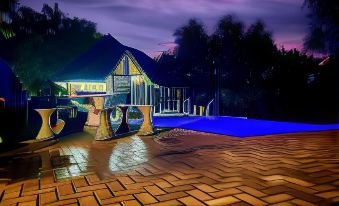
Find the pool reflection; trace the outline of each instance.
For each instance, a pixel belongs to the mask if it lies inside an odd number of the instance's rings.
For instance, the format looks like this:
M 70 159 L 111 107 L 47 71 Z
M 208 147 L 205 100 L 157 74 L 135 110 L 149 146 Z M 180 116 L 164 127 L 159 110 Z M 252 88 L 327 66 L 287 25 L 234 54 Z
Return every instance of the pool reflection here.
M 144 119 L 142 114 L 138 108 L 134 106 L 130 106 L 128 109 L 127 114 L 128 126 L 129 124 L 130 131 L 137 131 L 140 129 L 142 122 L 143 124 Z

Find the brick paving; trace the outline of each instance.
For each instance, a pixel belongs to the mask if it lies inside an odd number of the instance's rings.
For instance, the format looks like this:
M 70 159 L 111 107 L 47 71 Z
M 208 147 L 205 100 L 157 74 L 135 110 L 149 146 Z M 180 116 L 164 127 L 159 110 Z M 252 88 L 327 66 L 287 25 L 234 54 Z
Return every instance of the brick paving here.
M 33 177 L 25 177 L 19 180 L 8 181 L 4 180 L 0 181 L 0 205 L 87 205 L 91 206 L 100 205 L 118 205 L 122 206 L 149 205 L 173 206 L 178 205 L 232 205 L 236 206 L 245 205 L 304 205 L 331 205 L 339 202 L 339 138 L 338 131 L 332 131 L 266 136 L 243 139 L 217 135 L 179 130 L 171 130 L 154 137 L 141 137 L 135 136 L 104 142 L 95 142 L 87 135 L 83 133 L 75 135 L 68 140 L 38 151 L 36 155 L 41 157 L 40 172 Z

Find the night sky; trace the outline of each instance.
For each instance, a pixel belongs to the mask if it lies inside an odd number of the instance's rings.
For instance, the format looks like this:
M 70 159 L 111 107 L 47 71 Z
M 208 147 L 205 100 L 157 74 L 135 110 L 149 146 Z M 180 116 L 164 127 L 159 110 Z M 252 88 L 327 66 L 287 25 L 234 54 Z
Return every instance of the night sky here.
M 174 37 L 172 35 L 175 29 L 185 24 L 190 18 L 194 17 L 200 19 L 206 26 L 207 31 L 211 33 L 215 27 L 217 20 L 224 15 L 233 14 L 248 25 L 254 22 L 258 19 L 263 19 L 271 32 L 279 47 L 283 46 L 287 49 L 296 48 L 301 49 L 303 39 L 307 30 L 308 22 L 306 17 L 307 11 L 302 8 L 303 4 L 303 0 L 56 0 L 22 0 L 20 5 L 26 5 L 31 7 L 36 10 L 40 11 L 44 2 L 52 5 L 57 1 L 61 10 L 70 16 L 75 16 L 96 22 L 98 31 L 104 34 L 109 33 L 123 44 L 139 49 L 151 56 L 155 56 L 160 51 L 167 50 L 173 46 Z

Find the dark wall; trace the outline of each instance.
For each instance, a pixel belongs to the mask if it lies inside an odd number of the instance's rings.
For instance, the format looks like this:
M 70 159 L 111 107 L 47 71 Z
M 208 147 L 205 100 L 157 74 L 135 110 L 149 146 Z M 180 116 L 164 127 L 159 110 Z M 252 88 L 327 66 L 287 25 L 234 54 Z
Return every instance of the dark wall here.
M 8 65 L 0 59 L 0 97 L 5 99 L 5 107 L 8 108 L 14 108 L 18 110 L 22 109 L 26 105 L 27 101 L 27 93 L 23 90 L 22 85 L 20 82 L 19 78 L 17 78 Z

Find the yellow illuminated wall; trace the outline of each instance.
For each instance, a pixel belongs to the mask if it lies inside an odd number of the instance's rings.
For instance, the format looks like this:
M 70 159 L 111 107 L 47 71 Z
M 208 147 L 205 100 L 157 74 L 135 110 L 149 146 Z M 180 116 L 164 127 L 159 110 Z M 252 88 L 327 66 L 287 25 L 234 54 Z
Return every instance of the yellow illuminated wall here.
M 98 82 L 57 82 L 55 83 L 67 89 L 69 94 L 72 95 L 76 94 L 76 91 L 96 92 L 106 92 L 106 83 Z
M 114 72 L 112 72 L 116 75 L 123 75 L 124 60 L 123 62 L 123 59 L 125 58 L 122 58 L 116 68 Z
M 137 66 L 129 55 L 125 54 L 126 55 L 123 55 L 115 69 L 113 73 L 115 75 L 140 75 L 141 73 Z M 124 72 L 124 67 L 127 63 L 128 64 L 128 70 L 127 74 L 125 73 Z M 127 59 L 127 62 L 126 61 Z
M 140 75 L 141 73 L 137 67 L 134 63 L 130 58 L 128 58 L 129 66 L 129 74 L 132 75 Z

